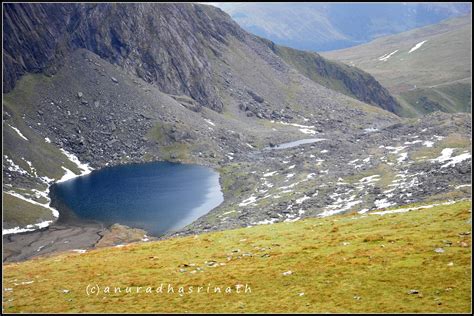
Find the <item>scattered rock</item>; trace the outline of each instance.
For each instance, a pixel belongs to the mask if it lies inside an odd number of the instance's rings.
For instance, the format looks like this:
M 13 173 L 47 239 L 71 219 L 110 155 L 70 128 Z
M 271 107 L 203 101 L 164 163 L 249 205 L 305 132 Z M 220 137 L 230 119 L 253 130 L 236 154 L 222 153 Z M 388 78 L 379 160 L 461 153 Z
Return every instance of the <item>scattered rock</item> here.
M 264 101 L 264 98 L 258 95 L 252 91 L 250 90 L 247 91 L 248 93 L 256 102 L 261 103 Z
M 210 267 L 214 267 L 219 265 L 218 264 L 216 261 L 210 260 L 212 261 L 206 261 L 205 264 Z

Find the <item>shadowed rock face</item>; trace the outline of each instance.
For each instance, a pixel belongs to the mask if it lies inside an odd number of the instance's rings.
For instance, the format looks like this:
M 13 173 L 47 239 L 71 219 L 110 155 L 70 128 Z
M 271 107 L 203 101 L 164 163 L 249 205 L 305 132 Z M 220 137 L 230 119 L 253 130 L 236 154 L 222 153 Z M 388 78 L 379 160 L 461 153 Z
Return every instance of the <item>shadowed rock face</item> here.
M 56 66 L 64 52 L 79 48 L 85 48 L 149 82 L 156 83 L 163 92 L 174 94 L 186 94 L 198 101 L 201 105 L 220 111 L 223 103 L 216 97 L 211 84 L 211 69 L 209 57 L 218 56 L 221 45 L 225 44 L 225 37 L 230 34 L 238 37 L 242 37 L 242 31 L 227 15 L 216 9 L 190 4 L 124 4 L 120 5 L 102 4 L 95 5 L 87 4 L 26 4 L 24 5 L 7 5 L 4 11 L 5 28 L 4 47 L 4 88 L 7 92 L 12 89 L 17 79 L 26 72 L 39 72 L 47 69 L 54 72 Z
M 58 49 L 68 26 L 69 22 L 67 18 L 77 5 L 64 6 L 59 4 L 55 6 L 39 4 L 35 5 L 31 4 L 18 5 L 14 4 L 5 4 L 3 12 L 4 27 L 3 34 L 3 61 L 4 65 L 3 82 L 4 93 L 10 91 L 14 86 L 19 77 L 27 72 L 42 72 L 56 58 L 59 53 Z
M 251 47 L 261 40 L 243 31 L 226 13 L 209 5 L 173 4 L 7 4 L 3 13 L 4 21 L 4 76 L 3 87 L 6 92 L 11 90 L 21 75 L 31 72 L 55 73 L 63 61 L 62 57 L 74 49 L 85 48 L 97 54 L 102 58 L 151 83 L 155 84 L 165 93 L 191 96 L 199 105 L 221 112 L 223 105 L 213 82 L 213 59 L 219 59 L 231 38 Z M 322 85 L 355 97 L 362 101 L 392 111 L 398 105 L 386 90 L 371 76 L 357 69 L 329 62 L 317 54 L 298 51 L 287 54 L 292 49 L 269 47 L 264 54 L 271 54 L 271 50 L 306 76 Z

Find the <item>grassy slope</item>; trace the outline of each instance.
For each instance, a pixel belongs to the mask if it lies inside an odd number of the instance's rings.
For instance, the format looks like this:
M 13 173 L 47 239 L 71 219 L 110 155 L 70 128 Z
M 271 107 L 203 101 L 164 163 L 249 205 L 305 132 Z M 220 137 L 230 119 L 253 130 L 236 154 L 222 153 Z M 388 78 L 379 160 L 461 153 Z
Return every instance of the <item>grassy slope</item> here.
M 438 24 L 417 29 L 407 32 L 378 39 L 366 44 L 342 50 L 325 53 L 321 55 L 330 59 L 335 59 L 360 68 L 370 73 L 394 94 L 405 108 L 404 115 L 411 116 L 431 112 L 430 105 L 423 101 L 422 96 L 426 97 L 435 104 L 430 104 L 436 109 L 448 112 L 458 111 L 471 112 L 471 48 L 472 27 L 471 16 L 457 18 L 449 19 Z M 396 50 L 400 50 L 386 61 L 381 61 L 377 59 Z M 415 44 L 427 40 L 418 50 L 408 54 L 408 52 Z
M 465 201 L 450 205 L 398 214 L 359 216 L 349 215 L 254 227 L 147 243 L 129 245 L 121 248 L 105 248 L 82 254 L 67 253 L 4 266 L 4 288 L 13 288 L 4 292 L 4 311 L 9 312 L 424 312 L 469 312 L 471 299 L 471 236 L 461 234 L 471 230 L 471 201 Z M 210 286 L 223 286 L 248 283 L 253 293 L 227 294 L 221 293 L 165 294 L 144 294 L 145 288 L 138 294 L 103 294 L 88 297 L 84 291 L 89 283 L 112 287 L 113 293 L 115 286 L 156 286 L 173 282 L 176 291 L 179 286 Z M 215 260 L 220 265 L 210 268 L 204 262 Z M 197 264 L 184 268 L 186 272 L 180 272 L 181 264 Z M 435 253 L 434 248 L 444 247 L 445 253 Z M 419 290 L 419 294 L 406 294 L 411 289 Z M 35 281 L 31 284 L 15 285 L 26 281 Z M 284 276 L 284 271 L 293 271 L 292 275 Z M 192 273 L 198 266 L 203 270 Z
M 24 227 L 30 224 L 35 223 L 41 222 L 49 220 L 54 220 L 51 210 L 34 204 L 29 203 L 16 197 L 3 193 L 2 195 L 3 200 L 2 201 L 4 212 L 4 218 L 7 218 L 11 226 L 15 227 L 17 226 Z
M 17 84 L 14 90 L 9 93 L 3 95 L 3 101 L 4 111 L 8 112 L 11 117 L 3 126 L 3 155 L 5 155 L 24 170 L 33 173 L 25 160 L 30 161 L 35 169 L 38 176 L 46 176 L 53 179 L 60 179 L 64 174 L 63 166 L 78 174 L 80 171 L 75 164 L 68 159 L 54 144 L 48 143 L 30 127 L 26 124 L 22 115 L 35 116 L 37 108 L 28 105 L 37 103 L 33 101 L 38 99 L 38 94 L 34 91 L 41 91 L 43 85 L 51 84 L 51 78 L 45 76 L 40 74 L 25 75 Z M 9 196 L 3 205 L 3 220 L 11 225 L 25 226 L 26 224 L 30 224 L 52 219 L 51 211 L 37 205 L 27 203 L 17 198 Z M 19 130 L 28 140 L 23 139 L 12 129 L 5 124 L 11 125 Z M 46 184 L 40 185 L 38 184 L 33 187 L 38 190 L 43 191 L 47 188 Z M 12 191 L 23 193 L 31 194 L 31 190 L 22 190 L 26 192 L 19 192 L 24 188 L 13 188 Z M 22 216 L 19 216 L 20 208 Z M 45 201 L 38 201 L 44 204 Z

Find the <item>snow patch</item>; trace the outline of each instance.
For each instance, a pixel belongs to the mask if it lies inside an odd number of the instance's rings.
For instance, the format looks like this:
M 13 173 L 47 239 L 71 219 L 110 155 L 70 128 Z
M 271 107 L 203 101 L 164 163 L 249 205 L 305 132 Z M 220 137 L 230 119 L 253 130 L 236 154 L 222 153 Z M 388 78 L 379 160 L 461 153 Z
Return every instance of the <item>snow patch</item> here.
M 209 119 L 204 119 L 207 123 L 213 126 L 215 126 L 215 123 L 213 122 Z
M 67 156 L 69 160 L 75 164 L 81 172 L 81 174 L 77 175 L 70 170 L 66 168 L 63 165 L 62 167 L 66 172 L 63 176 L 58 182 L 63 182 L 69 180 L 78 176 L 81 176 L 89 174 L 89 173 L 94 170 L 87 164 L 81 163 L 78 158 L 78 157 L 62 148 L 60 148 L 60 150 L 63 154 Z
M 275 223 L 275 222 L 279 220 L 275 218 L 271 218 L 273 219 L 267 219 L 257 222 L 251 223 L 254 225 L 266 225 Z
M 23 139 L 27 141 L 29 140 L 20 132 L 20 130 L 14 127 L 9 124 L 6 124 L 9 126 Z
M 397 157 L 397 162 L 400 163 L 407 159 L 408 155 L 408 153 L 404 152 L 405 153 L 401 153 L 399 157 L 398 159 Z
M 5 155 L 4 156 L 5 159 L 10 165 L 7 169 L 12 172 L 17 172 L 21 174 L 29 174 L 28 172 L 23 169 L 18 165 L 14 163 L 14 161 L 7 157 L 9 156 Z
M 391 150 L 390 153 L 395 154 L 397 154 L 404 149 L 408 147 L 404 146 L 394 147 L 392 146 L 379 146 L 381 147 L 385 147 L 387 149 Z
M 365 128 L 364 130 L 366 133 L 370 133 L 375 132 L 380 130 L 378 128 L 368 127 L 370 128 Z
M 299 131 L 305 134 L 311 135 L 315 135 L 316 133 L 316 131 L 311 129 L 306 128 L 303 128 L 299 129 Z
M 464 153 L 462 154 L 451 158 L 451 161 L 441 166 L 441 168 L 443 168 L 453 166 L 460 162 L 461 162 L 470 158 L 471 158 L 471 154 L 469 153 Z
M 424 141 L 423 144 L 424 146 L 429 147 L 433 147 L 434 143 L 435 142 L 429 141 Z
M 413 144 L 420 143 L 423 141 L 419 140 L 414 140 L 416 141 L 408 142 L 408 141 L 403 144 L 406 144 L 408 145 Z
M 386 61 L 393 55 L 399 51 L 400 50 L 396 50 L 388 54 L 386 54 L 384 55 L 379 57 L 378 60 L 381 61 Z
M 378 208 L 386 208 L 395 205 L 394 203 L 390 202 L 386 199 L 382 199 L 374 201 L 375 206 Z
M 70 170 L 62 166 L 62 169 L 66 172 L 61 179 L 57 181 L 59 183 L 67 181 L 74 178 L 78 176 Z
M 438 157 L 434 159 L 431 159 L 431 162 L 444 162 L 451 159 L 452 153 L 453 155 L 454 149 L 452 148 L 444 148 L 441 153 L 441 156 Z
M 317 215 L 319 217 L 325 217 L 333 215 L 349 210 L 354 206 L 363 202 L 360 200 L 355 200 L 356 195 L 351 195 L 351 196 L 345 199 L 338 198 L 333 204 L 329 205 L 325 208 L 325 211 Z M 342 194 L 340 194 L 335 193 L 331 196 L 333 197 L 337 196 Z
M 240 207 L 249 205 L 256 202 L 257 198 L 256 197 L 252 195 L 252 196 L 248 197 L 250 198 L 244 200 L 240 203 L 239 204 Z
M 2 231 L 2 235 L 15 234 L 19 233 L 28 232 L 47 227 L 53 222 L 51 221 L 45 221 L 43 222 L 39 222 L 41 223 L 27 225 L 27 226 L 22 228 L 18 226 L 10 229 L 3 229 Z
M 77 253 L 82 254 L 87 252 L 87 250 L 81 249 L 73 249 L 72 251 Z
M 269 172 L 264 174 L 263 177 L 269 177 L 274 175 L 277 174 L 277 171 L 272 171 L 274 172 Z
M 298 199 L 296 199 L 296 204 L 301 204 L 306 200 L 310 199 L 310 197 L 306 196 L 305 194 L 304 196 Z
M 427 40 L 420 42 L 415 45 L 415 46 L 411 48 L 409 52 L 408 52 L 409 54 L 415 51 L 421 47 L 426 41 Z
M 365 177 L 359 180 L 359 183 L 371 183 L 379 181 L 380 175 L 373 175 L 371 176 Z

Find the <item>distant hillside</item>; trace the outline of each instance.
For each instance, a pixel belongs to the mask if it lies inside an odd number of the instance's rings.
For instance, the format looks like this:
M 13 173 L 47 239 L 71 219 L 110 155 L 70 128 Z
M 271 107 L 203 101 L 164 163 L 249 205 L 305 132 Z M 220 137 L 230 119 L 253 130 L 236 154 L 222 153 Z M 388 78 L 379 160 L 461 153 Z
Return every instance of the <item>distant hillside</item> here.
M 335 50 L 365 43 L 379 37 L 399 33 L 423 26 L 437 23 L 444 19 L 467 14 L 471 11 L 471 3 L 345 3 L 214 3 L 231 15 L 244 29 L 255 34 L 269 39 L 278 44 L 304 50 L 321 51 Z
M 342 93 L 355 98 L 372 105 L 377 106 L 394 113 L 399 113 L 401 110 L 400 106 L 388 90 L 381 85 L 373 76 L 358 68 L 346 65 L 342 63 L 328 60 L 317 53 L 304 51 L 277 45 L 270 41 L 264 40 L 274 53 L 281 57 L 286 62 L 311 80 L 328 88 Z
M 404 109 L 400 114 L 404 115 L 413 116 L 438 110 L 446 112 L 471 112 L 471 67 L 472 15 L 446 20 L 438 24 L 417 29 L 407 32 L 378 39 L 366 44 L 342 50 L 324 53 L 323 56 L 360 68 L 370 73 L 396 96 Z

